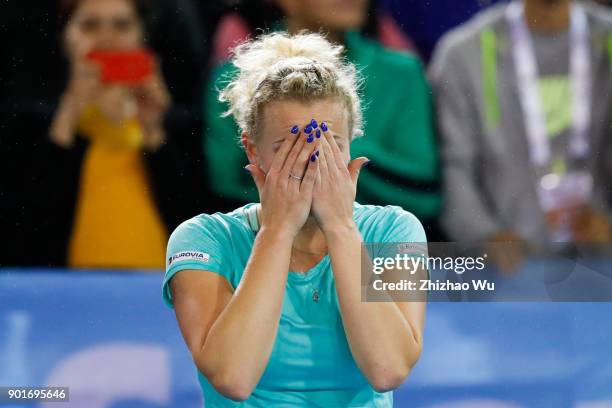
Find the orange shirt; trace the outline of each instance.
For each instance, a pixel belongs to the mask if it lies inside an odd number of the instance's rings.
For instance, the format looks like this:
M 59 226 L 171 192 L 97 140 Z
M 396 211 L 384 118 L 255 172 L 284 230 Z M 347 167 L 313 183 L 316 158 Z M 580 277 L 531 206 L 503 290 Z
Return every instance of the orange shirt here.
M 70 241 L 68 262 L 71 267 L 163 268 L 165 264 L 165 248 L 168 235 L 153 198 L 144 161 L 140 149 L 143 137 L 140 126 L 136 120 L 128 120 L 120 126 L 108 120 L 93 106 L 85 110 L 79 122 L 79 132 L 89 138 L 91 143 L 85 154 L 81 172 L 81 177 L 73 229 Z

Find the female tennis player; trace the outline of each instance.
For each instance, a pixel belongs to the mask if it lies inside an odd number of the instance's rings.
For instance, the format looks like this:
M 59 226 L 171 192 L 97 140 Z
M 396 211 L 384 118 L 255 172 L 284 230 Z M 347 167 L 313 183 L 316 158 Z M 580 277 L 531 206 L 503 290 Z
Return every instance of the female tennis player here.
M 260 203 L 248 204 L 229 213 L 202 214 L 179 225 L 169 240 L 163 293 L 165 301 L 175 309 L 177 320 L 198 371 L 207 407 L 295 407 L 299 406 L 334 407 L 392 407 L 392 390 L 402 384 L 421 354 L 425 307 L 421 302 L 366 302 L 361 299 L 361 242 L 426 242 L 424 230 L 416 217 L 396 206 L 360 205 L 354 201 L 359 170 L 368 160 L 363 156 L 350 161 L 349 148 L 352 138 L 361 134 L 361 116 L 356 69 L 342 59 L 342 47 L 333 45 L 318 34 L 287 35 L 276 32 L 237 47 L 233 61 L 238 74 L 220 94 L 242 130 L 241 141 L 250 162 L 245 168 L 252 175 L 260 194 Z

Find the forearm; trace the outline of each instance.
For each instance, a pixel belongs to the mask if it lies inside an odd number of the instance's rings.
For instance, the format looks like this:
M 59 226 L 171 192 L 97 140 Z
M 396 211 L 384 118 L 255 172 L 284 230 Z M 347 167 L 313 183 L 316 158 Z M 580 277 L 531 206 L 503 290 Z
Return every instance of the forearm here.
M 352 354 L 361 370 L 373 387 L 379 390 L 393 389 L 401 384 L 420 355 L 421 347 L 421 334 L 411 326 L 394 302 L 362 302 L 360 273 L 361 263 L 361 235 L 354 224 L 326 233 L 343 323 Z
M 76 123 L 77 109 L 76 104 L 72 98 L 68 96 L 62 96 L 59 104 L 51 123 L 49 130 L 49 134 L 52 140 L 64 147 L 67 147 L 71 145 L 76 128 Z
M 282 232 L 268 230 L 264 228 L 259 233 L 255 241 L 254 247 L 240 284 L 233 295 L 231 300 L 212 327 L 201 350 L 198 366 L 212 383 L 220 388 L 228 387 L 242 389 L 242 393 L 248 395 L 257 384 L 266 366 L 271 353 L 278 328 L 288 272 L 292 239 Z

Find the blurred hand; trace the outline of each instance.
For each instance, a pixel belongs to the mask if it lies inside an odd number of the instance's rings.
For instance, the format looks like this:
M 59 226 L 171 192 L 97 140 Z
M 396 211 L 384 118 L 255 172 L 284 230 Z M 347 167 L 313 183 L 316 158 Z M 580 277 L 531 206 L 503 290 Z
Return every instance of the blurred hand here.
M 75 55 L 71 67 L 69 83 L 61 99 L 60 107 L 56 113 L 50 133 L 52 140 L 61 146 L 68 147 L 73 143 L 74 136 L 78 121 L 84 109 L 90 105 L 94 105 L 104 117 L 114 123 L 119 125 L 128 119 L 137 118 L 142 126 L 144 148 L 151 150 L 157 150 L 165 141 L 165 133 L 163 125 L 163 118 L 170 104 L 170 97 L 157 65 L 153 73 L 143 84 L 136 87 L 129 87 L 112 84 L 103 84 L 100 79 L 101 66 L 87 60 L 86 55 L 90 50 L 83 42 Z
M 80 39 L 72 55 L 68 85 L 60 99 L 60 104 L 53 121 L 50 134 L 53 141 L 59 145 L 65 147 L 72 145 L 77 125 L 83 111 L 87 106 L 95 105 L 106 118 L 117 124 L 121 124 L 125 119 L 136 116 L 136 106 L 135 99 L 127 87 L 116 85 L 106 85 L 101 82 L 101 68 L 98 64 L 88 60 L 87 56 L 91 49 L 90 43 L 85 39 Z
M 612 228 L 606 215 L 599 211 L 587 206 L 577 209 L 572 218 L 572 229 L 574 241 L 577 243 L 608 243 L 612 241 Z
M 519 271 L 527 255 L 528 245 L 523 239 L 511 231 L 500 231 L 488 239 L 487 244 L 487 248 L 488 258 L 504 275 L 509 276 L 513 275 Z
M 159 63 L 156 62 L 153 73 L 143 84 L 136 87 L 133 90 L 137 105 L 137 116 L 144 132 L 144 146 L 150 150 L 156 150 L 165 142 L 166 136 L 163 124 L 164 117 L 171 103 L 171 97 L 161 74 Z
M 353 160 L 347 165 L 335 140 L 329 131 L 325 131 L 320 139 L 319 169 L 316 180 L 313 199 L 313 212 L 316 219 L 323 232 L 330 231 L 335 227 L 354 226 L 353 213 L 353 205 L 356 194 L 356 188 L 359 172 L 363 165 L 369 161 L 366 157 L 360 157 Z
M 101 82 L 101 66 L 87 59 L 88 54 L 95 48 L 95 41 L 87 36 L 79 35 L 72 35 L 70 41 L 73 45 L 71 56 L 70 76 L 68 86 L 62 98 L 68 101 L 72 106 L 75 122 L 77 122 L 84 108 L 93 103 L 107 119 L 117 124 L 128 118 L 136 116 L 136 107 L 134 99 L 128 87 L 112 84 L 105 84 Z
M 291 238 L 295 237 L 306 221 L 309 215 L 312 203 L 312 195 L 318 166 L 316 161 L 310 161 L 311 156 L 318 146 L 318 139 L 311 143 L 306 143 L 306 137 L 301 132 L 296 135 L 288 135 L 275 155 L 267 175 L 257 164 L 250 164 L 245 167 L 252 175 L 258 189 L 261 203 L 261 228 L 272 229 L 284 234 L 288 234 Z M 294 177 L 302 177 L 301 180 Z
M 98 110 L 102 113 L 104 117 L 117 125 L 122 125 L 126 120 L 136 118 L 138 110 L 136 101 L 130 89 L 127 87 L 119 85 L 110 84 L 101 87 L 93 102 Z
M 60 103 L 53 120 L 50 133 L 51 140 L 61 146 L 66 147 L 71 146 L 74 140 L 74 136 L 78 120 L 84 108 L 94 100 L 99 93 L 102 86 L 100 82 L 100 67 L 96 64 L 89 62 L 82 56 L 72 63 L 70 71 L 70 76 L 67 88 L 60 99 Z

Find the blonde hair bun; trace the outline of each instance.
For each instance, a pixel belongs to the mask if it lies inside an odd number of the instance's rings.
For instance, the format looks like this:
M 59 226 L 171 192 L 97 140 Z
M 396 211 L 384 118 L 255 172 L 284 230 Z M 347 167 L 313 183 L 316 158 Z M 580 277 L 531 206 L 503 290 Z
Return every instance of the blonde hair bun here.
M 301 33 L 294 35 L 283 33 L 274 33 L 264 35 L 235 47 L 231 61 L 239 72 L 220 93 L 219 100 L 230 105 L 224 116 L 233 116 L 241 130 L 253 135 L 257 134 L 258 115 L 264 105 L 274 100 L 289 99 L 305 100 L 315 98 L 337 97 L 345 102 L 349 115 L 349 129 L 351 137 L 362 135 L 362 115 L 358 91 L 360 84 L 355 66 L 343 58 L 344 47 L 332 44 L 319 34 L 311 33 Z

